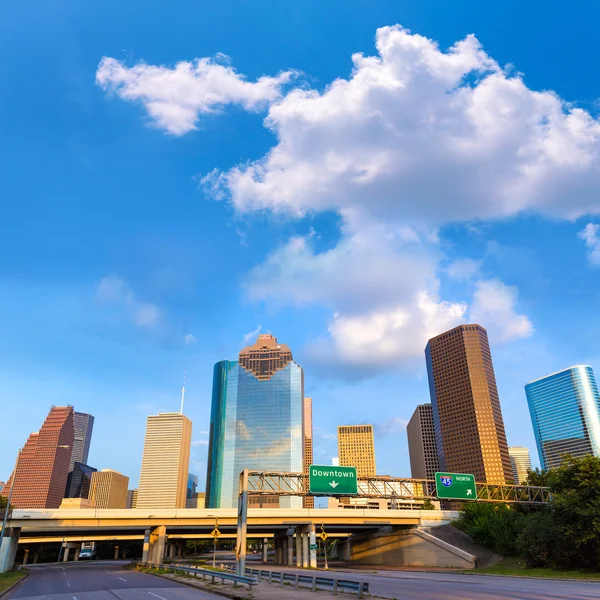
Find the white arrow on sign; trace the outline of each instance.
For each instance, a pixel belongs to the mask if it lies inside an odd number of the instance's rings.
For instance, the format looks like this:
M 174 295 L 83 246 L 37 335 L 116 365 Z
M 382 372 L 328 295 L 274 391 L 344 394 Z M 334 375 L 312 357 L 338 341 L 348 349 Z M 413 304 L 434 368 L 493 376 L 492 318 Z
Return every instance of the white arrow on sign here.
M 334 489 L 339 485 L 338 482 L 334 481 L 332 482 L 330 482 L 329 485 Z
M 468 496 L 472 495 L 472 490 L 470 489 L 467 490 L 467 494 Z

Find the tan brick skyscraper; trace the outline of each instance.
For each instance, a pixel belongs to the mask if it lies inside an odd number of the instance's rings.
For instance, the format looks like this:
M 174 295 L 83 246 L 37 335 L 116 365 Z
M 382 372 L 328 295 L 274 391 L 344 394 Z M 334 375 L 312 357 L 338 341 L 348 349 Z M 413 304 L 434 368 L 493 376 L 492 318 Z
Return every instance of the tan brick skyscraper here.
M 369 424 L 363 425 L 338 426 L 338 453 L 340 466 L 353 466 L 357 468 L 357 477 L 371 477 L 376 475 L 376 469 L 373 426 Z
M 478 324 L 459 326 L 430 340 L 425 349 L 438 455 L 442 471 L 474 474 L 477 481 L 500 484 L 512 481 L 512 471 L 487 334 L 486 330 Z
M 15 477 L 14 489 L 11 502 L 16 508 L 59 508 L 65 493 L 74 436 L 73 406 L 53 406 L 50 411 L 39 432 L 31 433 L 19 456 L 16 471 L 16 479 L 14 472 L 2 492 L 2 496 L 7 497 Z
M 312 398 L 308 397 L 305 397 L 303 407 L 304 446 L 304 473 L 308 475 L 309 468 L 313 461 L 313 432 L 312 409 Z M 303 497 L 303 508 L 314 508 L 314 497 L 310 496 Z

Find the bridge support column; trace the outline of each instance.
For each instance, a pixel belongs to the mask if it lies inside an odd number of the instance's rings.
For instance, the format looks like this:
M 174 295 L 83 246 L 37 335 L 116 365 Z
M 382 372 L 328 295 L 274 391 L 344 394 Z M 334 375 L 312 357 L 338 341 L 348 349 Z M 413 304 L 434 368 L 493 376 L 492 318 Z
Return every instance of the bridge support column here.
M 182 559 L 183 557 L 183 542 L 181 541 L 180 540 L 177 544 L 176 551 L 176 555 L 177 559 Z
M 167 539 L 166 532 L 166 526 L 161 525 L 152 529 L 150 534 L 148 556 L 148 563 L 157 565 L 164 563 L 165 547 Z
M 24 556 L 22 565 L 27 565 L 30 551 L 27 547 L 24 551 Z
M 283 544 L 281 538 L 277 537 L 279 538 L 275 538 L 276 550 L 275 554 L 276 558 L 276 564 L 281 565 L 283 564 L 283 547 L 282 549 Z
M 69 558 L 70 547 L 67 544 L 64 548 L 63 553 L 63 562 L 68 562 Z
M 263 562 L 266 563 L 268 562 L 268 543 L 267 538 L 264 538 L 263 541 L 262 548 L 262 552 Z
M 39 546 L 35 551 L 33 557 L 33 564 L 37 564 L 38 563 L 40 548 Z
M 309 535 L 310 539 L 310 568 L 317 568 L 317 562 L 316 539 L 316 531 L 315 524 L 311 522 L 310 527 L 310 531 Z
M 145 532 L 143 547 L 142 562 L 144 563 L 148 563 L 149 557 L 149 552 L 151 529 L 146 529 Z
M 16 553 L 17 551 L 19 538 L 21 529 L 19 528 L 7 528 L 5 531 L 5 536 L 0 542 L 0 574 L 11 570 L 14 566 Z
M 174 542 L 169 542 L 167 548 L 167 554 L 168 558 L 172 560 L 173 559 L 175 558 L 175 547 Z
M 282 539 L 282 563 L 284 566 L 288 566 L 289 551 L 288 550 L 288 540 L 287 536 Z
M 119 558 L 119 547 L 120 546 L 116 545 L 114 551 L 114 560 L 118 560 Z
M 302 567 L 302 535 L 297 527 L 296 532 L 295 542 L 296 548 L 296 565 L 298 568 Z
M 78 561 L 79 559 L 79 553 L 80 549 L 78 547 L 74 547 L 74 561 Z
M 309 568 L 309 533 L 301 533 L 302 539 L 302 568 Z
M 293 529 L 288 530 L 287 543 L 287 565 L 291 567 L 294 566 L 294 544 Z

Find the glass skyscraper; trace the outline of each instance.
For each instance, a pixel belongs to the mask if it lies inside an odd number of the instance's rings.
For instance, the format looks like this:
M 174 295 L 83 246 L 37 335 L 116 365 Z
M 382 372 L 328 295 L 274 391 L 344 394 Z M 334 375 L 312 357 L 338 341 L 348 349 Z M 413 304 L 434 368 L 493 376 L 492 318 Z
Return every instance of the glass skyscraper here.
M 256 343 L 243 349 L 240 353 L 238 361 L 219 361 L 214 368 L 214 374 L 207 472 L 206 508 L 237 508 L 239 474 L 243 469 L 302 473 L 304 441 L 303 420 L 304 392 L 303 370 L 293 359 L 290 349 L 270 334 L 258 335 Z M 302 498 L 284 497 L 262 500 L 283 507 L 302 508 Z
M 525 386 L 526 393 L 542 469 L 555 468 L 559 466 L 565 453 L 577 457 L 591 454 L 600 457 L 600 398 L 592 368 L 586 365 L 577 365 L 531 382 Z

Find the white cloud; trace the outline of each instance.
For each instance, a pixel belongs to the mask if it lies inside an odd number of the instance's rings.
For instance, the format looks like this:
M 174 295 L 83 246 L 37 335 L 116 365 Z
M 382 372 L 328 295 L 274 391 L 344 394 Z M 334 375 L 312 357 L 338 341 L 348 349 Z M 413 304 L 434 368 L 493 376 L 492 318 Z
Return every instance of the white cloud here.
M 534 331 L 533 325 L 527 316 L 515 313 L 515 307 L 519 293 L 515 287 L 506 285 L 498 280 L 477 281 L 470 314 L 470 322 L 479 323 L 487 329 L 492 342 L 506 342 L 522 338 L 530 337 Z
M 481 268 L 482 262 L 467 258 L 459 259 L 452 262 L 446 269 L 448 276 L 457 280 L 467 280 L 471 279 L 477 275 Z
M 184 337 L 184 342 L 186 345 L 190 345 L 196 343 L 197 339 L 196 338 L 193 334 L 186 334 Z
M 249 344 L 254 342 L 260 333 L 262 329 L 262 325 L 259 324 L 255 329 L 243 335 L 243 343 L 245 347 Z
M 236 166 L 227 172 L 215 171 L 203 179 L 207 188 L 219 197 L 229 198 L 240 212 L 266 208 L 298 215 L 311 211 L 336 210 L 355 222 L 366 217 L 429 228 L 449 223 L 501 218 L 527 210 L 567 218 L 600 212 L 596 191 L 600 183 L 600 123 L 586 111 L 569 105 L 552 92 L 529 90 L 521 77 L 502 70 L 471 34 L 444 52 L 431 40 L 396 26 L 379 28 L 376 37 L 377 56 L 353 55 L 354 71 L 348 79 L 337 79 L 321 92 L 308 87 L 293 89 L 270 106 L 265 123 L 277 138 L 277 144 L 260 160 Z
M 394 417 L 382 423 L 374 425 L 375 434 L 382 437 L 384 436 L 401 434 L 405 432 L 409 421 L 401 417 Z
M 592 265 L 596 266 L 600 265 L 600 225 L 592 223 L 588 223 L 584 229 L 578 233 L 578 236 L 585 241 L 586 246 L 588 250 L 588 260 Z
M 98 283 L 96 292 L 99 300 L 103 302 L 117 305 L 125 309 L 133 323 L 137 326 L 143 328 L 152 328 L 160 323 L 162 316 L 162 312 L 159 307 L 153 304 L 139 301 L 127 283 L 123 280 L 114 276 L 106 276 Z
M 208 440 L 195 440 L 197 441 L 192 441 L 191 444 L 193 446 L 208 446 Z
M 142 103 L 154 124 L 172 134 L 181 135 L 196 129 L 199 116 L 216 112 L 227 104 L 236 104 L 248 110 L 259 110 L 279 98 L 282 85 L 290 81 L 294 74 L 291 70 L 272 77 L 262 76 L 255 82 L 250 82 L 228 65 L 226 56 L 219 55 L 213 58 L 203 58 L 178 63 L 175 67 L 155 66 L 142 63 L 127 68 L 121 61 L 108 57 L 103 57 L 96 72 L 96 82 L 102 89 L 114 92 L 123 99 Z

